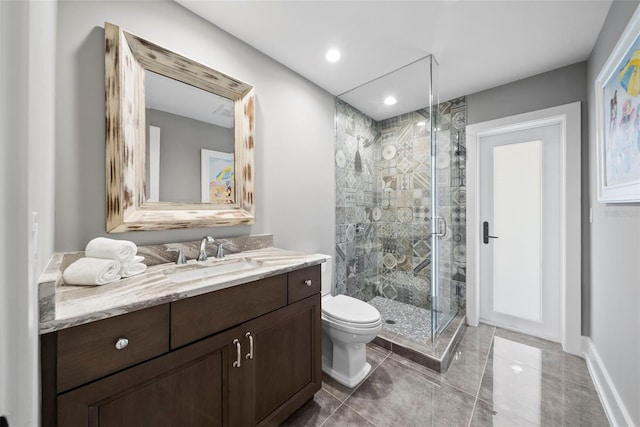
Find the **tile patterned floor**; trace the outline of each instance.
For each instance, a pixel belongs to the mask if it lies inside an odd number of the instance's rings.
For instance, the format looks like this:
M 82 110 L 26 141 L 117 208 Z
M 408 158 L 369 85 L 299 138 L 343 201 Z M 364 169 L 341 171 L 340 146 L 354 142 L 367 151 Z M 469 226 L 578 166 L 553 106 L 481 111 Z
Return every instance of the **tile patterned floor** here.
M 367 302 L 375 307 L 380 313 L 383 320 L 383 328 L 389 331 L 400 334 L 413 340 L 420 343 L 426 343 L 430 341 L 431 333 L 431 312 L 430 310 L 382 297 L 378 296 Z M 439 314 L 438 323 L 447 322 L 455 315 L 455 311 L 446 315 Z
M 450 426 L 474 427 L 497 426 L 517 427 L 522 426 L 608 426 L 609 424 L 583 359 L 563 352 L 559 344 L 481 324 L 478 328 L 467 327 L 455 357 L 446 373 L 440 374 L 375 345 L 368 346 L 367 358 L 373 369 L 366 380 L 354 389 L 349 390 L 325 375 L 322 388 L 313 399 L 291 416 L 284 424 L 288 426 Z

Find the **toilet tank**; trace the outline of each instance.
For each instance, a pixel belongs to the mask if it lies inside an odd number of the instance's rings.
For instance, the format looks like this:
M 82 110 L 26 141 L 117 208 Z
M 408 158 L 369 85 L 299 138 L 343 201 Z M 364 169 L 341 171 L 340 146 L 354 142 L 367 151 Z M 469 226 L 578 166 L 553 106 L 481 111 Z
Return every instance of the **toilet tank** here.
M 328 257 L 327 261 L 321 264 L 321 290 L 322 296 L 324 296 L 332 293 L 333 286 L 332 277 L 333 270 L 331 257 Z

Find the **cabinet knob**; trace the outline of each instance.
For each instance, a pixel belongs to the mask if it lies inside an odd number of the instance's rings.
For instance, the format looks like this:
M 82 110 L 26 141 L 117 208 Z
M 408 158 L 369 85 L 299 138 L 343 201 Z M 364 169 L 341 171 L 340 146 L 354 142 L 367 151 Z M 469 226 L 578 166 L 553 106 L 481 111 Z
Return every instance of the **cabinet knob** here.
M 310 287 L 312 286 L 312 280 L 308 279 L 304 281 L 305 284 Z
M 115 346 L 115 347 L 117 350 L 121 350 L 127 347 L 129 343 L 128 339 L 126 338 L 119 338 L 116 343 Z

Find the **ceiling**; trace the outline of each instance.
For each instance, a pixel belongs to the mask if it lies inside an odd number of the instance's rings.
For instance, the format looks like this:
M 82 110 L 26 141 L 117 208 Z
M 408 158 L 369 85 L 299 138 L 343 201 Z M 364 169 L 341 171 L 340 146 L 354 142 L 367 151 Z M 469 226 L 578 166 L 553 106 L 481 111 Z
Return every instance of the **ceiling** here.
M 340 95 L 431 54 L 438 62 L 436 83 L 441 101 L 477 92 L 588 59 L 605 19 L 612 0 L 513 0 L 491 1 L 478 0 L 416 1 L 231 1 L 175 0 L 185 7 L 288 67 L 334 95 Z M 386 87 L 364 92 L 357 98 L 369 105 L 379 105 L 389 91 L 416 91 L 413 79 L 393 79 L 397 88 Z M 336 64 L 325 61 L 325 52 L 332 47 L 340 49 L 342 57 Z M 394 115 L 405 105 L 398 96 L 398 102 L 388 113 Z M 365 107 L 354 105 L 374 118 L 380 117 L 379 112 L 372 112 Z

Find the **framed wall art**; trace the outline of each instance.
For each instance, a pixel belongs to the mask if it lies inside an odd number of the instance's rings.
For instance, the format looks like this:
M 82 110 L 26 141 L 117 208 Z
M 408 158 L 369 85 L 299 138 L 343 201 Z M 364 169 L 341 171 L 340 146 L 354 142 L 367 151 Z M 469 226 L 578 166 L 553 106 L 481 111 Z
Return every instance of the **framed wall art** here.
M 640 202 L 640 9 L 637 9 L 596 79 L 595 83 L 597 142 L 597 191 L 598 201 L 604 203 L 621 203 Z

